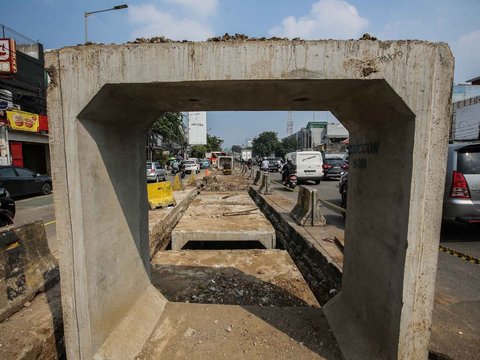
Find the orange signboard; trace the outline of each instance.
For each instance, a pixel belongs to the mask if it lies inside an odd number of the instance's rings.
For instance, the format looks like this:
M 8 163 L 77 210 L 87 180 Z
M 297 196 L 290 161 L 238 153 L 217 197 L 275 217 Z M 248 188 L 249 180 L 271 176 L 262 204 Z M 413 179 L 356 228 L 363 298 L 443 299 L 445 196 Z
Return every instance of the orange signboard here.
M 6 111 L 9 124 L 12 129 L 17 130 L 33 132 L 39 132 L 39 115 L 27 112 L 16 110 Z
M 16 53 L 15 42 L 13 39 L 5 38 L 0 38 L 0 74 L 8 74 L 6 75 L 16 74 L 17 72 Z

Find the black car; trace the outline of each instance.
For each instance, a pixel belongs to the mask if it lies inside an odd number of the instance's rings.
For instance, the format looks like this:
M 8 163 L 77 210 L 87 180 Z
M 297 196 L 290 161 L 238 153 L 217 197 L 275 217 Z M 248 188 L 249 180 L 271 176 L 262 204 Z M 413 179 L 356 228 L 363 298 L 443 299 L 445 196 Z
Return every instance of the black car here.
M 277 172 L 279 171 L 279 165 L 277 159 L 273 158 L 268 158 L 269 166 L 269 171 L 272 172 L 274 171 Z
M 348 181 L 348 171 L 347 171 L 343 173 L 342 172 L 339 183 L 339 191 L 341 195 L 341 207 L 345 209 L 347 208 L 347 201 Z M 345 213 L 342 214 L 345 215 Z
M 13 166 L 0 166 L 0 181 L 5 189 L 7 190 L 11 197 L 16 197 L 35 194 L 50 194 L 52 190 L 52 180 L 50 177 L 38 174 L 26 168 Z
M 344 170 L 345 161 L 340 157 L 325 156 L 323 160 L 323 170 L 324 176 L 323 174 L 324 180 L 325 180 L 329 178 L 339 178 Z
M 0 185 L 0 227 L 12 224 L 16 212 L 16 208 L 15 203 L 10 197 L 9 193 Z

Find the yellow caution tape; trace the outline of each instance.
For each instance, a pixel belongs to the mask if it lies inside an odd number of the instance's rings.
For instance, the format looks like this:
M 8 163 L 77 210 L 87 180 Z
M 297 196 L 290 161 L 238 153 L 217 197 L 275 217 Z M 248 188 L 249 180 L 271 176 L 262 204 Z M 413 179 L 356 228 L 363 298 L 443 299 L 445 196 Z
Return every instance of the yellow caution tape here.
M 480 265 L 480 259 L 469 255 L 467 255 L 457 251 L 444 246 L 439 246 L 439 250 L 443 252 L 448 253 L 464 260 L 475 264 Z
M 158 207 L 165 207 L 171 205 L 176 205 L 175 198 L 174 200 L 172 185 L 168 180 L 164 182 L 147 184 L 147 189 L 148 199 L 151 209 L 154 209 Z

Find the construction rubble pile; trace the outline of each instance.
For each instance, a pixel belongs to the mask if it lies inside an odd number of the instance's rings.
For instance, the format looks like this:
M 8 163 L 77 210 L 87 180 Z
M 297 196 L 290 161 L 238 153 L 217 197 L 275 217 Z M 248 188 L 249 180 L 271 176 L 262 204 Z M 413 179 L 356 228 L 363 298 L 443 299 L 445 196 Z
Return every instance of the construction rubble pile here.
M 227 176 L 219 175 L 207 176 L 203 178 L 203 191 L 216 192 L 233 192 L 231 191 L 239 192 L 248 191 L 250 186 L 250 181 L 242 174 L 233 174 Z

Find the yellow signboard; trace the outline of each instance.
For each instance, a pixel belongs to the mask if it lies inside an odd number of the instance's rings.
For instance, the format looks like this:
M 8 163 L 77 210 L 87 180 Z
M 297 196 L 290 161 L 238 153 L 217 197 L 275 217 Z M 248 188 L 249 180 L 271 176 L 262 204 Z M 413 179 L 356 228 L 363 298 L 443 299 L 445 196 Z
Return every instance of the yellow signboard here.
M 11 110 L 7 111 L 6 110 L 8 122 L 12 129 L 17 130 L 32 132 L 39 132 L 39 115 L 27 112 L 16 110 Z

